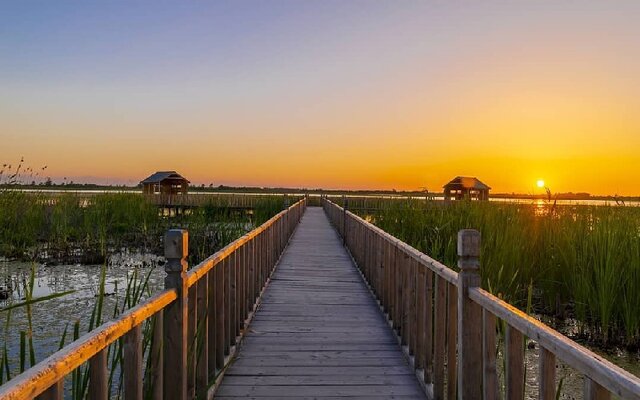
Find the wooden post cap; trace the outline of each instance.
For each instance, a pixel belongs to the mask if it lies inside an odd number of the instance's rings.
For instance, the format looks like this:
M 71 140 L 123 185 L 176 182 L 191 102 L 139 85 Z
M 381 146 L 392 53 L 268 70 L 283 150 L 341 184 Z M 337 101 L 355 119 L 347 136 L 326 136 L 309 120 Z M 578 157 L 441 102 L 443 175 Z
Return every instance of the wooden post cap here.
M 181 271 L 183 262 L 188 257 L 188 231 L 183 229 L 171 229 L 165 234 L 164 241 L 165 257 L 168 261 L 165 269 L 167 272 L 174 271 Z
M 479 231 L 471 229 L 466 229 L 458 232 L 457 252 L 459 257 L 458 262 L 458 267 L 463 271 L 461 272 L 468 271 L 476 274 L 479 267 L 480 245 L 481 240 L 481 236 Z
M 459 257 L 480 257 L 480 232 L 476 230 L 472 229 L 465 229 L 458 232 L 457 252 Z

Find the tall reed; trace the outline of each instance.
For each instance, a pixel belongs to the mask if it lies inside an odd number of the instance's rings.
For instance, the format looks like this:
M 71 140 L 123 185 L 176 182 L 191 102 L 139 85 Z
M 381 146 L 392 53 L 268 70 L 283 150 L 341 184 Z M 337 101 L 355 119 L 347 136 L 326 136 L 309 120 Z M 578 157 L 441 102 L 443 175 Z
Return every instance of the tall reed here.
M 471 228 L 480 230 L 482 237 L 482 285 L 497 295 L 522 307 L 526 304 L 528 286 L 533 283 L 534 311 L 552 315 L 575 317 L 579 322 L 583 332 L 592 339 L 607 344 L 625 344 L 632 347 L 640 346 L 640 208 L 632 207 L 572 205 L 560 207 L 554 204 L 534 205 L 466 201 L 449 203 L 419 200 L 389 200 L 378 202 L 380 209 L 361 213 L 379 227 L 450 266 L 456 266 L 456 236 L 459 229 Z

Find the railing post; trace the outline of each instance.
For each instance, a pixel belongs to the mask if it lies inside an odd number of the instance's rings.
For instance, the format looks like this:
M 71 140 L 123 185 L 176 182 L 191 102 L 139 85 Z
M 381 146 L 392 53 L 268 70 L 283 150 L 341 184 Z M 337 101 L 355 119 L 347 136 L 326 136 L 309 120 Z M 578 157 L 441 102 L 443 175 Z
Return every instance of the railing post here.
M 480 240 L 480 233 L 475 230 L 467 229 L 459 231 L 457 247 L 459 272 L 458 279 L 458 351 L 459 355 L 458 374 L 458 388 L 460 400 L 478 399 L 482 398 L 482 308 L 468 297 L 469 288 L 479 287 L 481 282 L 479 272 Z
M 165 288 L 177 290 L 178 298 L 164 309 L 163 334 L 164 357 L 163 373 L 164 377 L 163 394 L 165 399 L 187 400 L 187 330 L 188 322 L 187 318 L 188 292 L 187 279 L 188 231 L 179 229 L 171 229 L 166 234 L 164 240 L 166 264 L 164 269 L 167 274 L 165 278 Z
M 347 219 L 347 215 L 348 199 L 345 194 L 344 196 L 343 194 L 343 210 L 342 227 L 343 245 L 346 245 L 347 241 L 347 235 L 346 228 L 347 222 L 346 224 Z

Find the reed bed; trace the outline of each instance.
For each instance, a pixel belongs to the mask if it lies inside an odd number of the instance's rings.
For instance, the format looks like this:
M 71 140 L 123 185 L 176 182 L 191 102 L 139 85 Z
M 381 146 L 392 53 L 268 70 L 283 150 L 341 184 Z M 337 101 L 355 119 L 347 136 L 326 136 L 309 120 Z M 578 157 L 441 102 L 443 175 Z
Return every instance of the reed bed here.
M 73 193 L 58 195 L 53 198 L 45 193 L 30 193 L 0 189 L 0 255 L 10 259 L 35 260 L 51 263 L 64 263 L 77 262 L 85 264 L 102 264 L 111 253 L 128 249 L 160 254 L 162 245 L 161 237 L 167 229 L 174 227 L 186 228 L 190 230 L 192 241 L 192 261 L 204 258 L 222 243 L 227 243 L 231 237 L 237 237 L 256 224 L 260 224 L 281 210 L 288 199 L 283 196 L 261 196 L 256 198 L 252 212 L 246 213 L 230 210 L 224 203 L 224 199 L 214 198 L 202 207 L 192 209 L 169 217 L 139 194 L 123 193 L 102 194 L 91 197 L 89 202 L 85 196 Z
M 574 205 L 557 207 L 554 203 L 534 204 L 518 204 L 468 201 L 447 203 L 436 201 L 414 200 L 388 200 L 380 203 L 380 209 L 364 211 L 360 214 L 384 230 L 455 269 L 456 261 L 456 236 L 459 229 L 471 228 L 480 230 L 482 237 L 481 274 L 484 288 L 524 309 L 532 293 L 533 312 L 562 319 L 571 318 L 576 319 L 578 329 L 573 334 L 601 345 L 623 345 L 636 350 L 640 347 L 640 207 Z
M 57 195 L 54 202 L 47 194 L 12 191 L 0 191 L 0 255 L 9 258 L 56 261 L 78 256 L 84 261 L 102 264 L 96 271 L 100 276 L 93 308 L 88 318 L 69 316 L 73 321 L 60 332 L 59 349 L 79 338 L 84 332 L 93 330 L 107 320 L 113 319 L 152 294 L 149 279 L 153 269 L 132 268 L 127 274 L 126 287 L 109 294 L 104 293 L 108 255 L 127 249 L 162 254 L 162 237 L 168 228 L 188 228 L 190 235 L 190 266 L 197 263 L 279 212 L 292 200 L 281 196 L 261 196 L 255 199 L 255 205 L 250 213 L 234 211 L 215 199 L 200 207 L 169 216 L 137 194 L 103 194 L 92 197 L 89 203 L 80 194 Z M 29 278 L 24 281 L 19 291 L 25 295 L 21 300 L 11 298 L 0 310 L 0 319 L 4 319 L 0 341 L 0 384 L 11 379 L 50 354 L 37 354 L 35 344 L 38 340 L 33 328 L 39 322 L 33 319 L 33 309 L 44 302 L 72 294 L 72 291 L 63 291 L 40 297 L 34 297 L 34 279 L 38 266 L 34 263 Z M 121 339 L 108 347 L 109 383 L 112 397 L 120 398 L 122 394 L 122 370 L 123 344 Z M 83 365 L 67 378 L 67 398 L 84 399 L 88 394 L 88 365 Z M 27 327 L 19 332 L 19 343 L 9 340 L 16 309 L 20 311 L 19 318 L 27 318 Z M 143 347 L 146 361 L 153 339 L 153 318 L 143 325 Z M 192 346 L 190 357 L 194 357 L 200 346 Z M 150 397 L 151 387 L 145 386 L 145 398 Z M 146 364 L 145 373 L 150 374 L 150 366 Z M 16 349 L 18 354 L 15 358 L 10 356 Z M 116 294 L 107 302 L 105 297 Z

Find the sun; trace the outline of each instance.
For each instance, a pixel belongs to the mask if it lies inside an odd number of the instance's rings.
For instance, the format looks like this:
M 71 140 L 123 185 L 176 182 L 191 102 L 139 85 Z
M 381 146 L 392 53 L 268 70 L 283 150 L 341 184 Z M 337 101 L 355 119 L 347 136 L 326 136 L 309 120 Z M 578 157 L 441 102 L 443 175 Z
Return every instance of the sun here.
M 545 184 L 544 180 L 541 179 L 537 181 L 537 187 L 542 188 L 546 187 L 545 186 Z

